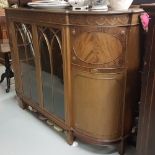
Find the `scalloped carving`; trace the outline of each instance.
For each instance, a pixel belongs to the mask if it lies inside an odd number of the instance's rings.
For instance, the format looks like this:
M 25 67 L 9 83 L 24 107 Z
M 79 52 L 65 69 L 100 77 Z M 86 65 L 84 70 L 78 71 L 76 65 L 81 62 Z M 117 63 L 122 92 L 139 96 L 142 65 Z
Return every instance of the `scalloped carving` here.
M 80 15 L 74 16 L 76 15 L 70 15 L 70 24 L 77 25 L 91 25 L 106 26 L 115 26 L 122 25 L 124 26 L 129 24 L 129 16 L 127 15 L 119 15 L 103 16 L 100 15 L 96 16 L 91 15 L 87 16 Z
M 75 55 L 82 61 L 86 63 L 99 65 L 100 64 L 106 64 L 114 61 L 121 56 L 123 49 L 122 45 L 119 39 L 111 35 L 106 33 L 94 32 L 88 33 L 90 32 L 85 32 L 77 37 L 75 40 L 73 47 Z

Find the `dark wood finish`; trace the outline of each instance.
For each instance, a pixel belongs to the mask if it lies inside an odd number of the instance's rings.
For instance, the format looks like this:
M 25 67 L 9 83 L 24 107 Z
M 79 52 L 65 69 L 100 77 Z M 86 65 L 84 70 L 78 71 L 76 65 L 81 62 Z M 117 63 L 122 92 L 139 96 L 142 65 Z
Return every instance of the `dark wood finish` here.
M 4 9 L 1 9 L 0 12 L 0 63 L 4 64 L 5 68 L 5 72 L 1 75 L 0 83 L 2 83 L 6 77 L 7 84 L 7 88 L 6 90 L 7 94 L 10 90 L 10 79 L 14 76 L 13 72 L 11 68 L 11 64 L 10 59 L 11 59 L 10 48 L 8 37 L 6 22 L 6 19 Z
M 26 9 L 20 8 L 18 9 L 6 9 L 7 18 L 11 42 L 11 46 L 14 52 L 13 56 L 15 71 L 16 90 L 17 94 L 24 104 L 29 105 L 36 109 L 55 123 L 67 131 L 67 139 L 69 144 L 72 144 L 74 137 L 79 138 L 89 143 L 98 145 L 102 145 L 121 142 L 120 153 L 122 155 L 124 154 L 124 140 L 130 133 L 132 126 L 132 105 L 136 104 L 137 100 L 137 90 L 138 80 L 137 75 L 139 68 L 140 61 L 139 38 L 139 22 L 138 18 L 140 10 L 132 9 L 122 12 L 116 12 L 112 11 L 106 12 L 82 12 L 67 10 L 52 10 Z
M 143 4 L 148 3 L 146 4 L 150 3 L 154 3 L 154 0 L 133 0 L 133 4 Z
M 4 57 L 4 61 L 5 71 L 6 72 L 2 73 L 0 81 L 1 84 L 4 80 L 5 78 L 7 82 L 7 87 L 6 92 L 7 94 L 10 90 L 10 80 L 13 76 L 14 78 L 14 74 L 11 68 L 11 63 L 10 59 L 11 57 L 10 48 L 9 44 L 4 43 L 6 44 L 0 44 L 0 54 L 1 52 Z
M 155 132 L 154 134 L 155 128 L 155 5 L 143 5 L 142 7 L 149 13 L 150 17 L 150 21 L 149 30 L 147 34 L 146 32 L 146 46 L 144 60 L 142 78 L 142 89 L 140 107 L 140 114 L 139 127 L 137 145 L 137 155 L 154 155 L 155 153 Z
M 7 38 L 8 40 L 8 37 L 6 23 L 5 13 L 4 9 L 0 9 L 0 40 L 1 44 L 3 41 L 4 43 Z M 4 56 L 0 51 L 0 63 L 5 64 Z
M 4 62 L 4 56 L 1 52 L 0 54 L 0 63 L 4 65 L 5 60 Z
M 26 6 L 28 2 L 34 1 L 36 0 L 8 0 L 9 6 L 11 7 L 13 5 L 22 6 Z

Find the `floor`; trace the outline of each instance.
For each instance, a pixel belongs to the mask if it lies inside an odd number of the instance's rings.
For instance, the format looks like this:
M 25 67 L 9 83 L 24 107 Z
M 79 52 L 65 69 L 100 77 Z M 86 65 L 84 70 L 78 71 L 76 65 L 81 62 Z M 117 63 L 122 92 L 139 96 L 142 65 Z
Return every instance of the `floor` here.
M 11 90 L 9 94 L 5 93 L 5 87 L 6 83 L 4 82 L 0 84 L 0 155 L 55 155 L 53 154 L 60 155 L 64 155 L 62 154 L 69 155 L 100 155 L 100 154 L 104 155 L 109 154 L 114 155 L 118 155 L 115 148 L 111 146 L 112 147 L 107 147 L 99 148 L 88 145 L 78 141 L 74 146 L 71 146 L 66 143 L 64 133 L 55 131 L 52 127 L 48 126 L 45 122 L 42 121 L 37 118 L 37 114 L 33 114 L 33 113 L 27 110 L 22 110 L 19 106 L 16 97 L 14 89 L 14 82 L 12 78 Z M 135 155 L 135 148 L 128 145 L 127 150 L 125 155 Z M 4 67 L 0 65 L 0 75 L 4 71 Z

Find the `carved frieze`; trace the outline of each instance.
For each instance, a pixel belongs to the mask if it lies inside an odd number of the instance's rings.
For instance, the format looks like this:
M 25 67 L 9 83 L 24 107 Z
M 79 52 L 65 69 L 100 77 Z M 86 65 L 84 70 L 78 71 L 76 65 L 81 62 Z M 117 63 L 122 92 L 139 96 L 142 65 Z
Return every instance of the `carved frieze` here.
M 124 26 L 129 24 L 129 15 L 113 15 L 109 16 L 93 15 L 88 15 L 82 16 L 84 15 L 80 15 L 74 16 L 76 15 L 71 15 L 69 16 L 70 22 L 70 24 L 73 25 L 87 25 L 92 26 L 90 25 L 103 26 L 122 26 L 122 25 Z

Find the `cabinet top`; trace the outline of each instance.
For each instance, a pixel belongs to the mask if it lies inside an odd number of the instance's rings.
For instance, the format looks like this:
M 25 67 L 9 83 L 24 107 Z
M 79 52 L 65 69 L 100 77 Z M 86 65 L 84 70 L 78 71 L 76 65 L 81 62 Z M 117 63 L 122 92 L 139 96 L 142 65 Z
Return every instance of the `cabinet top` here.
M 131 8 L 127 10 L 119 11 L 110 10 L 110 9 L 107 11 L 94 11 L 90 10 L 86 11 L 74 11 L 71 9 L 40 9 L 30 8 L 26 8 L 20 7 L 22 8 L 6 8 L 6 11 L 19 11 L 23 12 L 21 11 L 28 12 L 39 12 L 43 13 L 47 12 L 49 13 L 64 14 L 78 14 L 82 15 L 93 14 L 93 15 L 97 14 L 104 15 L 119 14 L 131 14 L 143 12 L 143 9 L 139 8 Z
M 13 21 L 20 22 L 35 23 L 33 24 L 40 23 L 44 23 L 62 25 L 68 26 L 72 25 L 81 26 L 96 26 L 109 27 L 114 26 L 112 27 L 123 26 L 135 25 L 139 24 L 139 19 L 138 17 L 140 12 L 144 11 L 143 10 L 139 8 L 133 8 L 126 11 L 114 11 L 110 10 L 105 12 L 106 11 L 90 11 L 92 10 L 84 11 L 75 11 L 63 9 L 56 10 L 52 9 L 51 10 L 43 9 L 23 8 L 8 8 L 7 7 L 6 12 L 7 21 Z

